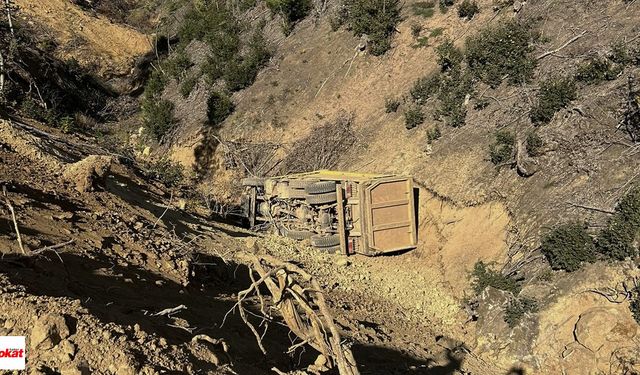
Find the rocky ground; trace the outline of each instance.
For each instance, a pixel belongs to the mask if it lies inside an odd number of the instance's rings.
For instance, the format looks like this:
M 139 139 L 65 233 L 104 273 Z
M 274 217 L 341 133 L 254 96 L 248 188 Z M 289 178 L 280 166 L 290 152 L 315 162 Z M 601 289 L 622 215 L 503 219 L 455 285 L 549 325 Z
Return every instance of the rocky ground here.
M 232 261 L 238 252 L 264 252 L 301 265 L 320 280 L 344 337 L 353 342 L 352 348 L 363 374 L 485 372 L 490 367 L 478 360 L 464 342 L 451 336 L 465 327 L 453 327 L 461 310 L 454 300 L 438 294 L 438 288 L 425 288 L 430 278 L 409 266 L 416 256 L 409 254 L 394 258 L 339 258 L 316 252 L 303 244 L 272 236 L 261 237 L 231 225 L 213 222 L 180 210 L 178 200 L 160 184 L 145 181 L 139 169 L 95 146 L 89 147 L 81 136 L 65 137 L 16 121 L 2 121 L 0 128 L 0 182 L 6 190 L 0 223 L 0 243 L 4 250 L 0 266 L 0 334 L 28 336 L 28 370 L 34 374 L 59 374 L 268 373 L 271 366 L 286 370 L 304 368 L 315 360 L 311 349 L 285 354 L 290 338 L 287 328 L 273 326 L 263 340 L 269 355 L 263 356 L 245 324 L 233 313 L 222 326 L 223 317 L 234 306 L 236 293 L 247 287 L 246 267 Z M 15 213 L 24 252 L 19 246 L 9 208 L 9 202 Z M 433 308 L 439 308 L 445 318 L 437 320 Z M 174 313 L 163 311 L 178 307 Z

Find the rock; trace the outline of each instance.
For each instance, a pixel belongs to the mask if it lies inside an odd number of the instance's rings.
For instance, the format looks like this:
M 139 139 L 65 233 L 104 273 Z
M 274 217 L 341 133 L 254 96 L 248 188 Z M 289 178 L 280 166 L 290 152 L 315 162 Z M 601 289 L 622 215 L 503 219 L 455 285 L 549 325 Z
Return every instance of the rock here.
M 144 223 L 140 221 L 136 221 L 138 222 L 135 222 L 134 226 L 134 230 L 139 231 L 143 229 L 144 227 Z
M 61 341 L 70 335 L 70 331 L 63 316 L 52 314 L 47 314 L 37 320 L 31 332 L 30 345 L 33 350 L 37 349 L 42 350 L 51 349 Z
M 576 340 L 585 347 L 594 352 L 603 351 L 606 356 L 617 348 L 619 343 L 629 342 L 637 334 L 637 324 L 630 318 L 629 314 L 624 314 L 615 307 L 594 307 L 582 313 L 576 323 L 574 332 Z
M 347 267 L 350 263 L 348 259 L 349 258 L 344 257 L 340 257 L 340 258 L 336 260 L 336 265 L 342 267 Z
M 177 201 L 177 208 L 183 211 L 186 210 L 187 205 L 187 201 L 183 198 L 182 198 Z
M 15 320 L 9 319 L 4 322 L 4 328 L 9 331 L 12 330 L 16 323 Z
M 59 360 L 63 363 L 70 362 L 74 357 L 76 352 L 76 348 L 74 344 L 67 340 L 64 340 L 59 343 L 58 348 L 58 356 Z
M 103 185 L 112 165 L 113 158 L 108 156 L 92 155 L 78 162 L 66 166 L 63 173 L 63 178 L 69 182 L 74 183 L 77 191 L 84 192 L 93 191 L 98 185 Z
M 243 240 L 245 241 L 245 245 L 247 249 L 257 251 L 258 249 L 257 238 L 255 237 L 247 237 Z
M 90 373 L 89 369 L 84 366 L 73 364 L 69 364 L 65 366 L 63 366 L 60 370 L 60 375 L 89 375 Z

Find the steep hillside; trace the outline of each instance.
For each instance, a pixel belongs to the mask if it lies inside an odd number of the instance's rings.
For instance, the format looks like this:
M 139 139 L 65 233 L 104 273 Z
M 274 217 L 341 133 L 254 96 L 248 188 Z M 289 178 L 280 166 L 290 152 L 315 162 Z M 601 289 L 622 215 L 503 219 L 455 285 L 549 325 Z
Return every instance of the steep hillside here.
M 640 139 L 640 4 L 636 1 L 448 1 L 341 0 L 317 1 L 150 1 L 86 2 L 16 0 L 19 31 L 12 38 L 5 24 L 0 25 L 2 41 L 22 40 L 17 50 L 3 47 L 0 52 L 8 58 L 2 116 L 15 119 L 0 128 L 3 169 L 0 181 L 20 203 L 20 217 L 34 229 L 24 235 L 32 248 L 56 243 L 61 230 L 84 240 L 61 260 L 73 265 L 91 261 L 99 271 L 116 261 L 119 268 L 104 276 L 105 287 L 120 288 L 141 271 L 143 290 L 155 289 L 148 279 L 170 284 L 169 302 L 187 305 L 202 326 L 208 313 L 215 317 L 248 280 L 228 281 L 228 264 L 208 283 L 197 283 L 199 290 L 181 288 L 199 255 L 216 257 L 255 249 L 301 265 L 319 278 L 341 329 L 352 342 L 361 373 L 533 373 L 639 373 L 640 270 L 638 266 Z M 215 222 L 233 210 L 238 201 L 241 177 L 275 175 L 322 168 L 412 175 L 419 189 L 419 247 L 413 251 L 381 258 L 342 258 L 319 254 L 301 244 L 268 236 L 253 239 L 253 233 Z M 287 364 L 287 354 L 262 358 L 239 320 L 228 329 L 208 327 L 207 332 L 241 346 L 240 367 L 215 365 L 187 335 L 144 323 L 145 318 L 122 307 L 135 299 L 126 293 L 115 296 L 122 311 L 110 313 L 107 298 L 84 306 L 92 319 L 121 326 L 127 337 L 138 337 L 133 322 L 168 342 L 171 352 L 216 371 L 268 371 L 271 365 L 297 371 L 305 366 Z M 119 157 L 104 192 L 76 194 L 69 182 L 61 189 L 64 202 L 52 194 L 60 169 L 93 153 Z M 37 303 L 58 298 L 100 297 L 89 289 L 63 285 L 64 295 L 55 294 L 37 274 L 40 258 L 22 277 L 12 267 L 2 282 L 19 291 L 11 295 L 11 303 L 22 304 L 20 293 L 34 296 Z M 124 355 L 159 355 L 146 364 L 155 371 L 196 372 L 193 367 L 166 364 L 167 351 L 142 348 L 142 342 L 123 345 Z M 171 224 L 176 235 L 202 236 L 195 252 L 184 254 L 161 250 Z M 85 206 L 63 220 L 34 202 L 41 200 Z M 41 133 L 24 138 L 25 123 L 59 128 L 55 141 Z M 149 290 L 137 308 L 161 310 L 158 293 Z M 0 237 L 11 253 L 19 252 L 8 220 Z M 279 353 L 287 348 L 278 330 L 267 341 Z M 162 234 L 148 234 L 141 246 L 137 237 L 162 222 Z M 126 219 L 89 215 L 91 210 L 117 213 Z M 216 298 L 215 305 L 205 308 L 195 307 L 204 298 Z M 162 203 L 178 210 L 163 221 Z M 96 367 L 90 349 L 78 356 Z M 139 361 L 129 367 L 141 372 L 146 363 Z M 210 288 L 224 288 L 220 295 L 209 296 Z M 92 278 L 82 273 L 71 284 Z M 71 224 L 53 226 L 48 218 Z M 190 328 L 177 318 L 173 325 Z

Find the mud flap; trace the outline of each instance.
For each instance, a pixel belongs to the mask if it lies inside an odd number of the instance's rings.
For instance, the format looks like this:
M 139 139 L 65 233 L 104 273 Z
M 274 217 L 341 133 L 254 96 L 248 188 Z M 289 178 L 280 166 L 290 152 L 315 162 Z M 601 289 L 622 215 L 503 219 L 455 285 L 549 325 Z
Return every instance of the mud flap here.
M 342 184 L 338 184 L 336 187 L 337 197 L 337 205 L 338 227 L 338 234 L 340 238 L 339 253 L 348 255 L 347 248 L 347 242 L 345 226 L 345 217 L 344 196 L 342 186 Z

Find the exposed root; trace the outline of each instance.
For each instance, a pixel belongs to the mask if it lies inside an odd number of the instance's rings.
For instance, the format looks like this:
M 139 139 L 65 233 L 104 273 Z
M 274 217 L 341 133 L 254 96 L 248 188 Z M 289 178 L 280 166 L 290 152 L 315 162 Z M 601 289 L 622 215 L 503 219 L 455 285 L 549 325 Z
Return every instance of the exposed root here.
M 294 264 L 282 261 L 268 255 L 256 255 L 243 253 L 238 255 L 239 260 L 247 263 L 251 266 L 250 273 L 256 273 L 261 277 L 257 280 L 251 275 L 252 283 L 248 288 L 238 294 L 238 301 L 229 313 L 238 307 L 242 319 L 253 333 L 261 350 L 266 354 L 261 338 L 254 325 L 249 322 L 246 316 L 246 311 L 243 305 L 247 299 L 253 296 L 258 296 L 263 322 L 271 321 L 271 317 L 267 312 L 266 303 L 270 303 L 270 307 L 278 310 L 289 328 L 302 342 L 293 345 L 289 349 L 290 353 L 306 343 L 321 353 L 327 360 L 326 367 L 331 368 L 337 367 L 341 375 L 359 375 L 353 355 L 349 347 L 341 342 L 340 335 L 325 300 L 320 286 L 313 276 Z M 259 288 L 263 286 L 268 289 L 272 297 L 269 301 L 260 294 Z

